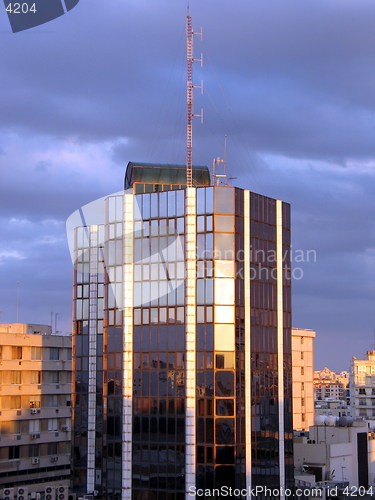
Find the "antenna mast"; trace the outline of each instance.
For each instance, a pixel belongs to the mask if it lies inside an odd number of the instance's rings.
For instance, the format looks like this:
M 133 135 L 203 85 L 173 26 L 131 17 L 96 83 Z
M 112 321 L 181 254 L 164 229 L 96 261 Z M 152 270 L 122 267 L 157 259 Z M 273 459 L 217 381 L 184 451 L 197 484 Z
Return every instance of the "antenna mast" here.
M 186 19 L 186 44 L 187 66 L 187 134 L 186 157 L 186 175 L 187 187 L 192 187 L 192 156 L 193 128 L 193 118 L 198 115 L 203 123 L 203 110 L 201 110 L 201 114 L 199 115 L 194 114 L 194 88 L 200 88 L 203 94 L 203 81 L 200 86 L 194 86 L 193 81 L 193 65 L 194 61 L 199 61 L 203 67 L 203 56 L 199 59 L 194 59 L 194 35 L 200 35 L 202 41 L 202 30 L 198 33 L 194 33 L 192 25 L 192 19 L 189 13 L 189 7 L 188 7 Z
M 212 170 L 213 184 L 215 186 L 219 186 L 220 184 L 225 185 L 227 185 L 228 178 L 227 177 L 227 135 L 225 135 L 224 140 L 224 155 L 223 160 L 219 157 L 213 159 L 213 172 Z M 223 173 L 219 174 L 218 171 L 218 167 L 220 163 L 223 165 Z

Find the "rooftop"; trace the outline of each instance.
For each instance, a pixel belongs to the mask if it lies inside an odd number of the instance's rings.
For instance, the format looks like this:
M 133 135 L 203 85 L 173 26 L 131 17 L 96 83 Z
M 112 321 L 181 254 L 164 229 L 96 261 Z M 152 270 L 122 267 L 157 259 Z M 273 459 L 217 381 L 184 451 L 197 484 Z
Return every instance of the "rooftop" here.
M 140 162 L 129 162 L 126 170 L 124 182 L 124 189 L 133 188 L 134 192 L 138 193 L 162 191 L 166 191 L 186 188 L 186 165 L 170 164 L 142 163 Z M 192 166 L 192 172 L 193 186 L 196 187 L 210 186 L 210 174 L 207 166 Z

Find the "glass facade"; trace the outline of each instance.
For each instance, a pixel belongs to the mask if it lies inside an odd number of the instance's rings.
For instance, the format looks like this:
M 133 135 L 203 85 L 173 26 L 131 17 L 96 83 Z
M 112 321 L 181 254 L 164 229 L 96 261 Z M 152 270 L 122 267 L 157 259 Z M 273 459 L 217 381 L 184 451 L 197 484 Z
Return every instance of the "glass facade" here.
M 279 481 L 279 445 L 278 438 L 279 432 L 278 397 L 277 310 L 277 293 L 276 260 L 268 257 L 276 254 L 276 201 L 251 192 L 250 199 L 251 227 L 250 231 L 252 280 L 251 281 L 251 333 L 252 411 L 252 457 L 254 485 L 263 485 L 265 475 L 269 486 L 278 487 Z
M 244 488 L 246 485 L 244 479 L 244 402 L 243 382 L 244 356 L 243 325 L 240 318 L 243 311 L 243 289 L 241 279 L 237 278 L 243 244 L 240 236 L 243 231 L 243 219 L 235 214 L 241 213 L 242 191 L 231 188 L 198 188 L 197 193 L 197 355 L 196 362 L 197 382 L 197 487 L 210 489 L 224 486 Z
M 185 484 L 185 394 L 184 277 L 184 191 L 172 191 L 168 193 L 155 193 L 136 196 L 134 247 L 136 262 L 134 269 L 134 298 L 133 369 L 134 382 L 133 387 L 132 477 L 133 499 L 153 498 L 184 498 Z
M 124 233 L 124 196 L 132 196 L 134 207 L 133 230 L 131 241 L 134 256 L 132 286 L 132 380 L 131 453 L 128 457 L 131 468 L 131 497 L 135 499 L 181 499 L 185 497 L 186 447 L 186 381 L 188 374 L 186 359 L 186 284 L 187 226 L 186 189 L 172 189 L 168 193 L 158 189 L 148 193 L 108 197 L 105 203 L 105 224 L 96 228 L 94 238 L 91 228 L 77 228 L 74 294 L 74 385 L 73 414 L 74 431 L 73 453 L 74 485 L 77 492 L 89 492 L 88 483 L 105 498 L 120 498 L 124 471 L 123 401 L 124 309 L 124 249 L 130 236 Z M 246 438 L 246 417 L 251 419 L 251 449 L 252 485 L 280 487 L 279 427 L 280 423 L 279 407 L 283 410 L 285 441 L 285 484 L 290 487 L 293 481 L 292 445 L 291 368 L 290 208 L 282 203 L 282 263 L 277 261 L 277 201 L 248 191 L 250 214 L 244 214 L 244 189 L 206 186 L 196 188 L 196 274 L 195 279 L 196 345 L 194 373 L 196 384 L 195 445 L 195 481 L 198 488 L 246 487 Z M 125 181 L 126 186 L 134 186 L 138 182 L 155 182 L 156 171 L 137 173 L 133 163 Z M 279 406 L 280 367 L 278 357 L 281 314 L 283 329 L 283 382 L 284 406 Z M 245 366 L 245 327 L 250 324 L 251 366 Z M 277 270 L 283 265 L 283 306 L 277 302 Z M 251 370 L 251 401 L 246 400 L 245 377 Z M 250 235 L 249 259 L 244 259 L 245 231 Z M 245 289 L 250 291 L 250 310 L 245 307 Z M 250 283 L 245 283 L 245 265 L 250 268 Z M 169 184 L 171 171 L 167 171 L 164 180 Z M 95 405 L 94 417 L 89 405 Z M 91 381 L 94 369 L 96 382 Z
M 125 175 L 124 190 L 132 188 L 134 192 L 138 194 L 182 189 L 187 186 L 186 177 L 186 166 L 182 165 L 137 163 L 129 162 Z M 210 186 L 210 176 L 208 168 L 204 166 L 192 166 L 192 176 L 193 186 Z

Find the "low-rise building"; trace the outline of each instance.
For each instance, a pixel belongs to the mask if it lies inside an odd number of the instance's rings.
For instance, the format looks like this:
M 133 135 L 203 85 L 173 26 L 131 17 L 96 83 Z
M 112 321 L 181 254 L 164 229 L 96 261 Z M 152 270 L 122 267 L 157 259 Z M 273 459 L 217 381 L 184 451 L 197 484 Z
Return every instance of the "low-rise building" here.
M 372 487 L 375 494 L 375 434 L 366 421 L 355 421 L 349 425 L 339 426 L 335 417 L 329 417 L 322 424 L 310 427 L 309 436 L 299 436 L 294 438 L 294 462 L 297 473 L 296 477 L 304 477 L 306 482 L 306 473 L 314 478 L 312 485 L 326 481 L 333 483 L 346 483 L 351 487 Z
M 315 401 L 315 419 L 320 416 L 333 416 L 338 418 L 345 417 L 351 417 L 350 405 L 348 405 L 346 401 L 342 400 L 327 399 L 320 401 Z
M 0 488 L 4 491 L 10 487 L 10 497 L 17 494 L 19 488 L 25 488 L 24 498 L 31 492 L 31 498 L 35 498 L 36 493 L 45 493 L 47 487 L 59 487 L 59 500 L 67 499 L 70 478 L 71 426 L 71 337 L 52 335 L 50 326 L 30 324 L 0 324 Z

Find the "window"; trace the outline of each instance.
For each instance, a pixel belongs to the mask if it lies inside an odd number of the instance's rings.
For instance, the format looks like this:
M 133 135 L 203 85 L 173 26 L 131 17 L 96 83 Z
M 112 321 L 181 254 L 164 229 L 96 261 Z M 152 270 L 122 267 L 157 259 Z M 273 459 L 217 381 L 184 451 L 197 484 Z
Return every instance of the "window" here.
M 22 347 L 20 346 L 12 346 L 12 359 L 15 360 L 21 360 L 22 358 Z
M 59 382 L 59 372 L 55 371 L 46 371 L 48 372 L 43 372 L 43 383 L 46 384 L 58 384 Z
M 14 420 L 10 421 L 5 421 L 1 422 L 1 431 L 2 435 L 19 434 L 20 434 L 21 430 L 21 421 L 19 420 Z
M 365 388 L 359 388 L 359 394 L 361 395 L 365 395 L 366 393 L 366 392 Z
M 3 347 L 1 344 L 0 349 L 0 358 L 2 361 L 3 357 Z
M 36 419 L 37 420 L 29 420 L 29 433 L 32 434 L 39 433 L 40 431 L 40 420 Z
M 43 348 L 39 347 L 32 346 L 31 349 L 31 360 L 41 360 L 42 358 L 42 349 Z
M 58 429 L 58 419 L 48 419 L 48 431 L 57 431 Z
M 11 371 L 11 384 L 16 384 L 20 385 L 21 383 L 21 371 Z
M 47 407 L 57 407 L 58 405 L 58 399 L 57 395 L 47 395 L 46 397 Z
M 301 344 L 304 344 L 304 338 L 302 335 L 301 340 Z
M 71 372 L 66 372 L 66 383 L 69 383 L 70 385 L 71 381 Z
M 38 386 L 41 382 L 41 372 L 39 371 L 34 371 L 30 372 L 30 384 L 38 384 Z
M 40 408 L 41 404 L 40 396 L 32 396 L 30 397 L 34 398 L 29 401 L 29 407 L 32 408 Z
M 57 455 L 58 451 L 58 443 L 56 442 L 51 442 L 49 443 L 48 444 L 48 455 Z
M 49 350 L 49 360 L 54 360 L 52 361 L 59 360 L 59 348 L 54 347 L 50 347 Z
M 29 444 L 29 457 L 39 457 L 39 444 Z
M 304 358 L 304 352 L 301 351 L 301 360 L 305 359 Z
M 8 459 L 11 460 L 15 459 L 19 459 L 20 455 L 20 446 L 10 446 L 8 450 Z
M 301 367 L 301 375 L 304 375 L 304 367 Z
M 72 360 L 72 350 L 68 348 L 67 351 L 67 359 L 68 361 Z
M 10 409 L 20 409 L 21 407 L 21 396 L 10 396 Z

